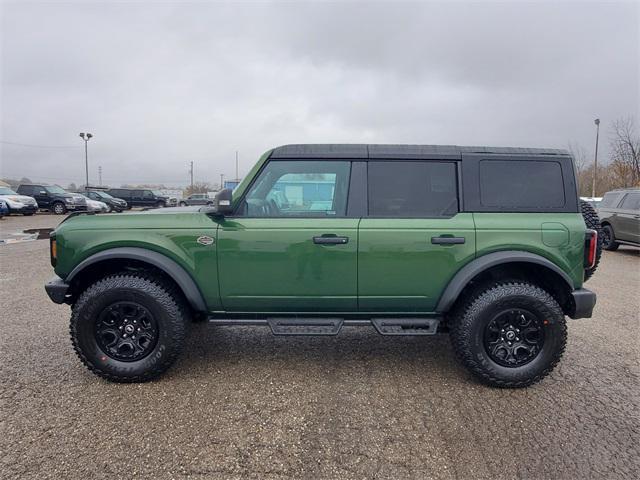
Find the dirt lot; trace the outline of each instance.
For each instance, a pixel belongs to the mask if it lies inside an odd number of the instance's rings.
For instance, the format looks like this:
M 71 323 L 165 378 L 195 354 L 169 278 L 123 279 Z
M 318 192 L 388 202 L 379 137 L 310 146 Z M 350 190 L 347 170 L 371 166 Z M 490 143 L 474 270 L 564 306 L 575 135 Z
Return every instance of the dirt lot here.
M 265 329 L 193 325 L 185 354 L 168 374 L 157 381 L 140 385 L 117 385 L 100 380 L 84 369 L 73 353 L 68 336 L 69 307 L 50 303 L 42 284 L 52 275 L 46 239 L 0 246 L 0 478 L 310 478 L 637 478 L 640 474 L 640 336 L 640 251 L 628 248 L 606 253 L 599 271 L 588 284 L 599 296 L 594 319 L 569 321 L 569 345 L 560 366 L 544 383 L 518 391 L 492 389 L 480 385 L 455 363 L 447 336 L 392 338 L 378 336 L 372 329 L 345 328 L 338 338 L 275 338 Z M 32 218 L 13 217 L 0 221 L 0 233 L 55 225 L 61 218 L 43 214 Z

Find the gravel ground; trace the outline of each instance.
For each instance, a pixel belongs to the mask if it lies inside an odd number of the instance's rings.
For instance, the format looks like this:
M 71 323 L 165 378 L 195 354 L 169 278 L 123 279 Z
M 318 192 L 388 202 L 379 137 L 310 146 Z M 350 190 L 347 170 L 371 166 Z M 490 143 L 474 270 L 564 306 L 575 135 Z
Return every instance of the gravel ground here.
M 312 478 L 531 478 L 638 478 L 640 474 L 639 446 L 640 427 L 639 390 L 640 251 L 624 247 L 617 252 L 606 252 L 598 272 L 588 285 L 600 296 L 593 319 L 570 321 L 568 347 L 560 366 L 542 383 L 524 390 L 497 390 L 477 384 L 454 360 L 447 336 L 384 338 L 368 328 L 345 328 L 337 338 L 274 337 L 264 328 L 215 327 L 194 323 L 184 355 L 168 373 L 155 382 L 137 385 L 110 384 L 88 373 L 73 354 L 68 336 L 69 307 L 52 304 L 43 290 L 43 283 L 52 275 L 46 239 L 0 246 L 0 477 L 7 478 Z M 54 226 L 61 217 L 39 215 L 33 218 L 13 217 L 0 221 L 0 234 L 27 228 Z

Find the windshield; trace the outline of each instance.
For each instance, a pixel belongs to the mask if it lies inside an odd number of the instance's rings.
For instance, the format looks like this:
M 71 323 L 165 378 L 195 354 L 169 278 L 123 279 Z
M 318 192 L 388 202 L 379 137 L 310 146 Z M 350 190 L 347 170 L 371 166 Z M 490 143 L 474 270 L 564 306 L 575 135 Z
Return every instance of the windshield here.
M 16 192 L 15 192 L 9 188 L 5 187 L 0 187 L 0 195 L 16 195 Z
M 92 192 L 98 196 L 98 197 L 103 198 L 115 198 L 111 196 L 111 195 L 104 192 L 98 191 L 96 191 Z
M 45 188 L 47 192 L 57 194 L 62 194 L 69 193 L 62 188 L 56 185 L 52 186 L 47 186 L 43 187 Z

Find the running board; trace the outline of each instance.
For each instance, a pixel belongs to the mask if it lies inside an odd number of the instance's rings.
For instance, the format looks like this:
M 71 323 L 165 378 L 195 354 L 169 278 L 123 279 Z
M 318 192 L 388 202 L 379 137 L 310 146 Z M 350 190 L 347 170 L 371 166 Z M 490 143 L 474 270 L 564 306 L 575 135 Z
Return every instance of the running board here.
M 343 325 L 344 320 L 341 318 L 268 318 L 267 321 L 274 335 L 337 335 L 340 331 Z
M 428 318 L 410 318 L 404 317 L 392 318 L 346 319 L 335 317 L 279 317 L 246 319 L 238 318 L 225 318 L 209 317 L 209 323 L 220 326 L 269 326 L 274 335 L 313 335 L 330 336 L 337 335 L 341 330 L 343 326 L 373 326 L 380 335 L 433 335 L 437 333 L 439 324 L 441 319 L 432 317 Z
M 437 332 L 440 319 L 436 318 L 375 318 L 370 321 L 376 329 L 381 335 L 433 335 Z

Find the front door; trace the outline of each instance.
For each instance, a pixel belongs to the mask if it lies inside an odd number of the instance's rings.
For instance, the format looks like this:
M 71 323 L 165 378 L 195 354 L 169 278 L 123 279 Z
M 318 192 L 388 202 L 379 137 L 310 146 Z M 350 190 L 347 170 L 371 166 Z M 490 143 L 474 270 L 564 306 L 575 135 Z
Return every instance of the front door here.
M 218 233 L 218 256 L 221 302 L 225 311 L 242 312 L 348 312 L 357 310 L 357 250 L 358 218 L 346 218 L 346 209 L 351 163 L 347 161 L 286 160 L 268 162 L 247 192 L 236 215 L 222 219 Z
M 438 300 L 449 281 L 461 266 L 475 257 L 475 237 L 473 213 L 459 213 L 456 162 L 434 161 L 368 161 L 368 176 L 369 216 L 361 220 L 359 231 L 359 307 L 361 312 L 406 312 L 427 313 L 435 311 Z
M 614 233 L 618 239 L 635 243 L 640 243 L 640 193 L 630 192 L 624 197 L 617 212 L 617 227 Z

